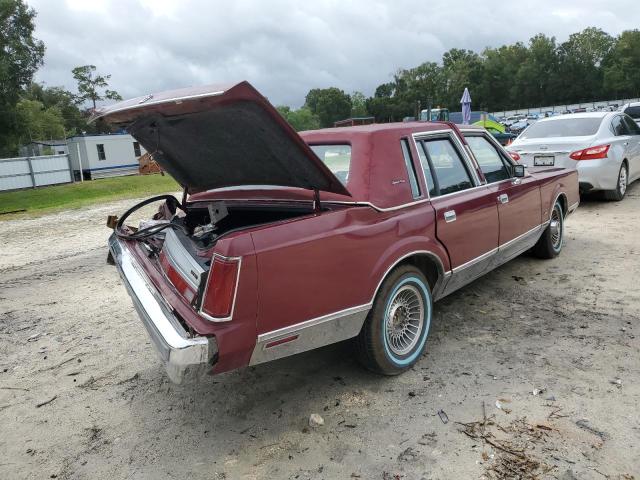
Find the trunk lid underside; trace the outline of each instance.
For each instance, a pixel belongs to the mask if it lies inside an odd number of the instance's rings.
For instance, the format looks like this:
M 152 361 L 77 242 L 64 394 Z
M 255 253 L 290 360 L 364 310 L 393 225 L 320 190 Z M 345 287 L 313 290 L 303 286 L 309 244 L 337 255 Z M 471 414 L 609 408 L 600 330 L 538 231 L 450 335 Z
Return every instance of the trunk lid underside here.
M 249 185 L 275 185 L 325 191 L 346 195 L 350 194 L 341 183 L 267 100 L 245 81 L 231 86 L 214 86 L 168 92 L 122 102 L 100 112 L 96 117 L 127 128 L 130 134 L 152 154 L 153 158 L 191 194 L 223 187 Z

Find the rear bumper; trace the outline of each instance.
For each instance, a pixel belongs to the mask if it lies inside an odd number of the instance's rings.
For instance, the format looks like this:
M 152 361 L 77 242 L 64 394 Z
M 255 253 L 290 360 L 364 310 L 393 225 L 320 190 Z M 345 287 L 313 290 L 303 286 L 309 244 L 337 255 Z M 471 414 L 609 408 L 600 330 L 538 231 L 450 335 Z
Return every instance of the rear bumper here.
M 186 375 L 197 375 L 210 371 L 217 357 L 218 350 L 216 341 L 214 337 L 190 336 L 173 313 L 171 309 L 151 282 L 138 262 L 129 250 L 126 244 L 114 234 L 109 238 L 109 246 L 111 254 L 136 309 L 166 369 L 169 378 L 176 383 L 181 383 Z
M 582 193 L 594 190 L 613 190 L 617 187 L 617 183 L 620 166 L 620 163 L 610 158 L 605 159 L 585 160 L 578 162 L 577 167 L 579 178 L 580 189 Z

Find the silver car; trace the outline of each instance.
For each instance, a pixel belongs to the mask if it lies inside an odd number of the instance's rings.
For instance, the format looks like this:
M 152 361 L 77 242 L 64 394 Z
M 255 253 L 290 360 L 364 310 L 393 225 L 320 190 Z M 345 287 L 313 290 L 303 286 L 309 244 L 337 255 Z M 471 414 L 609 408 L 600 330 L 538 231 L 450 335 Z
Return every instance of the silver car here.
M 585 193 L 591 191 L 604 191 L 605 197 L 611 200 L 621 200 L 625 195 L 628 184 L 640 177 L 640 127 L 627 115 L 621 112 L 590 112 L 564 115 L 542 119 L 528 127 L 508 148 L 512 157 L 530 167 L 554 167 L 575 168 L 579 171 L 580 192 Z

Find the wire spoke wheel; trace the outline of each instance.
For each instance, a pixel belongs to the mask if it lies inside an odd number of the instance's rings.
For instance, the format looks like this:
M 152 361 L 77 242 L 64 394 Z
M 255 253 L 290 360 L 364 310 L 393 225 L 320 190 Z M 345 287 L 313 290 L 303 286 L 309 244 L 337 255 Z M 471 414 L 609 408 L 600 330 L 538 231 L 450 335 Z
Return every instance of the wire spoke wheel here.
M 551 218 L 550 224 L 551 242 L 554 249 L 559 249 L 561 245 L 562 239 L 563 222 L 562 215 L 560 211 L 558 206 L 556 205 L 552 213 Z
M 385 313 L 386 331 L 386 337 L 387 343 L 390 349 L 395 355 L 402 356 L 407 354 L 413 350 L 420 338 L 420 334 L 423 328 L 425 312 L 424 303 L 422 296 L 416 287 L 412 285 L 403 285 L 396 293 Z

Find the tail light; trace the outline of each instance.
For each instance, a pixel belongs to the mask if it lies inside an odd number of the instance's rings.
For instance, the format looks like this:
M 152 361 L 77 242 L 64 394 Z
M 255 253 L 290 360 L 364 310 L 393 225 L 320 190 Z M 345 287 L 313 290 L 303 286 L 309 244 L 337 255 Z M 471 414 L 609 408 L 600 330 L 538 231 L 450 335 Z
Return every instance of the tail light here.
M 230 320 L 233 310 L 239 277 L 240 263 L 240 258 L 228 258 L 214 255 L 207 279 L 201 310 L 203 314 L 213 321 L 223 321 Z
M 517 153 L 512 151 L 510 151 L 508 152 L 511 157 L 514 161 L 519 161 L 521 160 L 521 156 Z
M 571 158 L 579 161 L 583 160 L 598 159 L 606 158 L 610 148 L 610 144 L 592 147 L 591 147 L 573 152 L 568 156 Z

